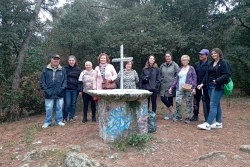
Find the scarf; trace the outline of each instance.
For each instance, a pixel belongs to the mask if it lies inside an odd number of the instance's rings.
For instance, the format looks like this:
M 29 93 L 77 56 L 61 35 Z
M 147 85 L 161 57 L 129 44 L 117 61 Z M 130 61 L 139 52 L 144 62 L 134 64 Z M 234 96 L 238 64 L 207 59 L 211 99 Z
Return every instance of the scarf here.
M 107 63 L 103 64 L 100 63 L 99 66 L 100 72 L 102 77 L 104 77 L 105 73 L 105 69 L 107 65 Z

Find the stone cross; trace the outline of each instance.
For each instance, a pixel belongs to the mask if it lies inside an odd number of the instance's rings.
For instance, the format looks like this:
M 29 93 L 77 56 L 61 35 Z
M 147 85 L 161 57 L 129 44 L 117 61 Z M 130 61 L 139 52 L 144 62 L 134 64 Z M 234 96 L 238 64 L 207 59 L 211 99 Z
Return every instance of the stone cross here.
M 121 45 L 120 48 L 120 58 L 118 58 L 112 59 L 112 62 L 120 62 L 120 75 L 121 73 L 120 80 L 120 88 L 123 92 L 123 79 L 124 67 L 123 69 L 124 65 L 124 61 L 129 61 L 133 60 L 133 57 L 123 57 L 123 45 Z

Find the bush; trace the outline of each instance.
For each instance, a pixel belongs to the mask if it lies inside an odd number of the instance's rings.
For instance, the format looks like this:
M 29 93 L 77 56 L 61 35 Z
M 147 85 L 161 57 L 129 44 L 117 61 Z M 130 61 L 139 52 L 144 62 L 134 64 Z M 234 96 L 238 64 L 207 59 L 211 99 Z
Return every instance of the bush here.
M 43 91 L 41 90 L 39 85 L 41 72 L 37 72 L 32 74 L 27 77 L 23 77 L 21 83 L 20 89 L 18 90 L 13 91 L 11 88 L 11 84 L 12 78 L 1 83 L 2 85 L 1 89 L 0 90 L 0 101 L 1 99 L 0 108 L 0 122 L 10 121 L 17 120 L 21 117 L 23 116 L 27 116 L 35 114 L 40 114 L 44 112 L 44 110 L 45 112 Z
M 41 72 L 37 72 L 30 75 L 31 76 L 24 77 L 22 78 L 21 89 L 21 93 L 19 98 L 19 102 L 21 110 L 21 115 L 25 115 L 27 116 L 36 114 L 40 114 L 44 112 L 45 111 L 44 102 L 44 97 L 43 92 L 40 88 L 40 80 Z
M 153 138 L 152 134 L 142 134 L 137 133 L 129 135 L 129 137 L 124 139 L 121 138 L 117 140 L 113 143 L 112 142 L 112 146 L 113 146 L 117 149 L 121 151 L 125 151 L 128 146 L 137 147 L 138 149 L 142 149 L 144 147 L 144 143 L 145 144 L 152 140 Z

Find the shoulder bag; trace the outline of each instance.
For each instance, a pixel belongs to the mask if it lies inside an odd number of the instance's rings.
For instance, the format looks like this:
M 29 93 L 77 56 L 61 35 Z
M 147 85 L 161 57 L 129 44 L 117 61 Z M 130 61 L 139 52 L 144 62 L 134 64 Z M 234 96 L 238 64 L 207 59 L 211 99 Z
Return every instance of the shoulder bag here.
M 117 88 L 116 83 L 115 81 L 110 81 L 106 79 L 105 78 L 105 71 L 104 74 L 102 77 L 103 78 L 102 87 L 104 89 L 116 89 Z

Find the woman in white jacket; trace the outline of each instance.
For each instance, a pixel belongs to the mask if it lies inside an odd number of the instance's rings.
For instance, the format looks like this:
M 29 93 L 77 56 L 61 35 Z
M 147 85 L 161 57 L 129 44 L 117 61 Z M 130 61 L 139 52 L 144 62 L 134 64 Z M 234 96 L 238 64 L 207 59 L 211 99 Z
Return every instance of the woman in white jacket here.
M 83 88 L 81 92 L 79 92 L 79 95 L 81 95 L 83 100 L 84 105 L 83 110 L 83 119 L 82 121 L 83 123 L 87 122 L 87 114 L 89 101 L 91 102 L 92 118 L 92 122 L 96 122 L 96 106 L 95 101 L 94 101 L 92 96 L 91 96 L 86 92 L 89 90 L 93 90 L 93 77 L 95 72 L 92 68 L 92 63 L 90 61 L 86 61 L 88 62 L 85 62 L 85 70 L 82 71 L 79 78 L 79 81 L 83 83 L 82 84 Z

